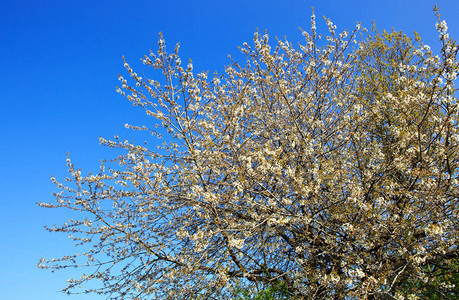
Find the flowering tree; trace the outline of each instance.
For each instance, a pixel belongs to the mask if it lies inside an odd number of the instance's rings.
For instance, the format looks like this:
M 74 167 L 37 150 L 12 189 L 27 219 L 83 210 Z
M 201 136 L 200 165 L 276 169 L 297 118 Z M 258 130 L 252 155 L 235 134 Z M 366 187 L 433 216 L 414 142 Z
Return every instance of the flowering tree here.
M 156 123 L 153 127 L 126 125 L 130 129 L 148 132 L 162 144 L 155 150 L 126 141 L 100 139 L 103 145 L 124 150 L 124 154 L 102 166 L 100 173 L 83 176 L 68 159 L 70 177 L 64 185 L 53 179 L 61 191 L 55 194 L 56 202 L 39 204 L 44 207 L 61 207 L 80 212 L 82 217 L 48 230 L 69 233 L 85 253 L 40 262 L 41 267 L 55 269 L 87 265 L 90 272 L 68 282 L 67 292 L 89 281 L 100 280 L 103 286 L 86 291 L 133 299 L 236 299 L 241 289 L 255 293 L 265 290 L 293 299 L 388 299 L 423 296 L 429 286 L 447 297 L 451 294 L 451 282 L 438 275 L 438 268 L 451 275 L 457 272 L 458 247 L 458 107 L 454 84 L 459 67 L 456 58 L 459 46 L 448 36 L 446 23 L 439 19 L 437 26 L 441 43 L 441 55 L 437 56 L 417 38 L 411 39 L 399 32 L 369 33 L 359 40 L 359 26 L 352 32 L 336 33 L 332 21 L 326 20 L 330 34 L 323 39 L 317 32 L 314 14 L 310 33 L 302 31 L 305 41 L 296 50 L 287 40 L 278 40 L 275 48 L 270 47 L 268 35 L 254 34 L 253 45 L 244 44 L 241 50 L 248 58 L 244 65 L 235 62 L 210 80 L 207 73 L 194 74 L 191 62 L 184 66 L 179 58 L 177 45 L 173 53 L 167 53 L 164 40 L 160 38 L 158 51 L 143 58 L 144 64 L 163 73 L 163 80 L 143 79 L 125 62 L 130 81 L 120 75 L 121 87 L 117 90 L 135 105 L 141 107 Z

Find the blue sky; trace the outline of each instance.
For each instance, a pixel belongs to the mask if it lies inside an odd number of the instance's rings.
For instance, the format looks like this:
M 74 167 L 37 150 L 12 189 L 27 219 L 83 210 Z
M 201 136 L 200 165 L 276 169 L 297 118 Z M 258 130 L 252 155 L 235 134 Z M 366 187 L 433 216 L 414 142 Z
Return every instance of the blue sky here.
M 0 99 L 1 103 L 0 134 L 0 203 L 0 297 L 5 300 L 16 299 L 105 299 L 100 296 L 67 296 L 59 292 L 68 277 L 80 271 L 74 270 L 52 273 L 36 268 L 38 261 L 42 256 L 50 258 L 72 253 L 76 250 L 65 235 L 47 233 L 42 226 L 63 222 L 71 216 L 68 212 L 61 210 L 48 210 L 36 207 L 35 203 L 53 200 L 51 193 L 55 190 L 49 179 L 52 174 L 62 180 L 66 175 L 65 154 L 69 151 L 73 162 L 84 171 L 97 171 L 100 159 L 112 157 L 111 150 L 98 145 L 98 136 L 110 138 L 117 134 L 122 138 L 131 135 L 123 125 L 128 122 L 139 124 L 148 120 L 115 90 L 118 74 L 123 73 L 122 56 L 140 73 L 145 69 L 138 60 L 151 49 L 156 50 L 158 32 L 162 31 L 170 49 L 180 41 L 182 61 L 193 59 L 195 70 L 222 71 L 224 65 L 229 64 L 228 54 L 237 55 L 237 46 L 251 41 L 254 30 L 267 31 L 272 36 L 286 37 L 293 42 L 300 41 L 302 37 L 297 27 L 309 28 L 311 7 L 315 6 L 316 16 L 326 15 L 341 29 L 352 29 L 358 20 L 367 28 L 374 19 L 379 30 L 395 28 L 411 34 L 415 29 L 433 49 L 438 49 L 433 4 L 438 4 L 454 38 L 459 38 L 459 1 L 395 0 L 369 1 L 313 0 L 203 0 L 199 1 L 175 0 L 108 1 L 100 0 L 85 1 L 0 0 Z

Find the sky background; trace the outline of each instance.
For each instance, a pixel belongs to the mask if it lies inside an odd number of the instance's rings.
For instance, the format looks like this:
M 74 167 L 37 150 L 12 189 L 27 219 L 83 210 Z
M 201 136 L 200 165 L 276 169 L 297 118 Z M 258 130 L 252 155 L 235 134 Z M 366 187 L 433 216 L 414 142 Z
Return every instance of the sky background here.
M 97 0 L 85 1 L 0 0 L 0 158 L 0 299 L 8 300 L 106 299 L 101 296 L 67 296 L 58 291 L 64 287 L 68 277 L 80 274 L 80 269 L 53 273 L 36 268 L 40 257 L 50 258 L 75 253 L 75 248 L 65 235 L 46 232 L 42 226 L 62 223 L 71 216 L 67 211 L 38 208 L 36 202 L 53 201 L 52 192 L 56 190 L 49 178 L 53 175 L 60 180 L 66 177 L 66 152 L 70 153 L 72 161 L 85 172 L 98 170 L 100 159 L 113 157 L 113 151 L 98 144 L 99 135 L 110 139 L 117 133 L 121 139 L 132 135 L 123 125 L 128 122 L 142 125 L 149 120 L 116 91 L 118 73 L 125 74 L 121 58 L 123 54 L 138 74 L 149 71 L 138 60 L 157 47 L 158 32 L 162 32 L 171 51 L 177 42 L 181 42 L 182 62 L 192 57 L 195 71 L 205 70 L 222 72 L 225 65 L 229 64 L 228 54 L 238 56 L 238 47 L 244 42 L 250 43 L 256 27 L 262 32 L 266 29 L 272 38 L 285 36 L 294 43 L 302 40 L 298 27 L 309 29 L 311 9 L 313 5 L 322 29 L 325 25 L 319 17 L 325 15 L 338 26 L 338 30 L 353 29 L 358 20 L 369 29 L 374 19 L 379 29 L 398 29 L 411 35 L 415 29 L 433 50 L 438 50 L 433 4 L 438 4 L 452 36 L 457 39 L 459 35 L 459 1 L 397 0 L 346 0 L 277 0 L 203 0 L 199 1 L 175 0 L 109 1 Z

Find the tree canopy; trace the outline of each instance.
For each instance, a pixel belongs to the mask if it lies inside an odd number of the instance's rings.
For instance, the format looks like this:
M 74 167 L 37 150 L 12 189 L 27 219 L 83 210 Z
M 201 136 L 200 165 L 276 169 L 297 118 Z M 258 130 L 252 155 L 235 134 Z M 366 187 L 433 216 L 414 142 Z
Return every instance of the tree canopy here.
M 269 35 L 254 34 L 252 45 L 244 43 L 240 50 L 247 57 L 245 62 L 232 61 L 223 74 L 194 73 L 191 61 L 184 65 L 179 58 L 179 44 L 172 53 L 167 52 L 164 39 L 160 37 L 158 50 L 144 57 L 141 62 L 162 74 L 154 79 L 143 78 L 125 61 L 128 77 L 119 76 L 121 94 L 151 117 L 151 124 L 125 126 L 149 133 L 157 148 L 118 139 L 99 139 L 102 145 L 123 150 L 123 154 L 102 164 L 100 173 L 84 175 L 67 159 L 70 176 L 63 184 L 53 178 L 60 191 L 55 193 L 56 201 L 39 205 L 51 208 L 61 207 L 79 212 L 82 217 L 48 229 L 52 232 L 68 232 L 82 250 L 77 254 L 39 262 L 42 268 L 88 267 L 87 274 L 68 280 L 67 293 L 89 281 L 100 281 L 102 285 L 85 290 L 123 299 L 234 299 L 256 294 L 295 299 L 414 299 L 428 295 L 446 299 L 457 296 L 458 270 L 458 158 L 459 127 L 455 82 L 459 68 L 456 56 L 459 49 L 437 12 L 441 52 L 435 56 L 416 34 L 412 39 L 401 32 L 362 31 L 359 24 L 353 31 L 336 32 L 336 26 L 327 18 L 328 33 L 323 38 L 317 31 L 313 13 L 310 32 L 302 31 L 305 41 L 296 47 L 284 39 L 278 39 L 275 47 L 270 46 Z

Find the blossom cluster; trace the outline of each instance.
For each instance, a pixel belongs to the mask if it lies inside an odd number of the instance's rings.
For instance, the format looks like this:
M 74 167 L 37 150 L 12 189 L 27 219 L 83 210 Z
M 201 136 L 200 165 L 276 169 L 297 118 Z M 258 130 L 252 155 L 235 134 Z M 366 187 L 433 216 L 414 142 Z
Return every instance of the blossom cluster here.
M 141 59 L 144 64 L 160 72 L 162 79 L 153 80 L 140 77 L 126 61 L 124 65 L 130 78 L 120 77 L 121 86 L 118 91 L 152 118 L 153 126 L 125 125 L 131 129 L 149 133 L 159 147 L 155 150 L 126 141 L 101 139 L 101 144 L 126 151 L 102 166 L 99 173 L 85 176 L 68 161 L 70 176 L 65 184 L 58 183 L 57 203 L 42 203 L 43 207 L 63 207 L 82 213 L 83 218 L 48 230 L 67 232 L 85 251 L 81 254 L 40 262 L 40 266 L 56 269 L 84 265 L 94 268 L 92 274 L 68 281 L 68 292 L 94 278 L 102 282 L 101 288 L 87 291 L 133 298 L 180 299 L 231 299 L 239 287 L 255 288 L 283 283 L 293 299 L 338 299 L 415 298 L 422 294 L 419 282 L 433 284 L 439 278 L 427 267 L 457 260 L 459 178 L 459 148 L 458 105 L 454 85 L 459 67 L 456 57 L 458 46 L 447 34 L 446 23 L 439 20 L 437 27 L 442 45 L 441 56 L 434 56 L 428 46 L 399 32 L 369 33 L 359 40 L 360 23 L 353 31 L 336 32 L 337 28 L 330 20 L 326 20 L 329 32 L 324 38 L 317 34 L 315 14 L 311 18 L 311 33 L 302 30 L 304 41 L 297 50 L 286 40 L 278 40 L 275 48 L 269 44 L 269 36 L 255 33 L 252 46 L 245 42 L 241 49 L 247 60 L 245 66 L 236 62 L 225 68 L 225 74 L 208 78 L 208 72 L 195 73 L 193 63 L 181 64 L 178 44 L 173 53 L 167 53 L 164 39 L 160 37 L 157 50 Z M 451 290 L 450 282 L 437 282 L 437 289 Z

